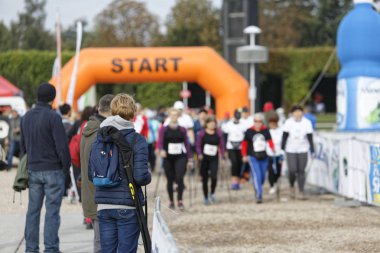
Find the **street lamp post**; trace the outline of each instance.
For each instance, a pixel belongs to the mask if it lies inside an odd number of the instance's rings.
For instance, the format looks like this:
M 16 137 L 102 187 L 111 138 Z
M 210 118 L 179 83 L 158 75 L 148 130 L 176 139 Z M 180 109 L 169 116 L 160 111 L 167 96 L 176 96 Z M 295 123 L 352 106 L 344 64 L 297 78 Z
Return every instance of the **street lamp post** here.
M 249 91 L 250 107 L 251 114 L 255 113 L 255 102 L 257 94 L 256 95 L 255 72 L 255 65 L 259 63 L 264 63 L 268 62 L 268 49 L 263 46 L 256 45 L 255 38 L 256 34 L 261 34 L 261 28 L 254 26 L 249 26 L 244 29 L 244 33 L 249 35 L 250 39 L 250 43 L 246 46 L 242 46 L 237 48 L 237 62 L 240 63 L 249 64 L 250 70 L 250 87 Z

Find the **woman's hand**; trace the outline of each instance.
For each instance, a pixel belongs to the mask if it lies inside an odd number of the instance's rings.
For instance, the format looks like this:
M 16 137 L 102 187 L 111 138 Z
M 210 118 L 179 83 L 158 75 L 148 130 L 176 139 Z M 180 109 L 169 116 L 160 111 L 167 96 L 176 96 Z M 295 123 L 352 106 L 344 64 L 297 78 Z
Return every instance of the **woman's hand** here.
M 192 159 L 189 159 L 187 163 L 187 170 L 192 170 L 194 166 L 194 163 Z
M 166 158 L 167 156 L 167 154 L 165 150 L 161 150 L 160 152 L 160 156 L 163 158 Z
M 243 160 L 244 163 L 247 163 L 248 161 L 248 156 L 243 156 L 242 160 Z

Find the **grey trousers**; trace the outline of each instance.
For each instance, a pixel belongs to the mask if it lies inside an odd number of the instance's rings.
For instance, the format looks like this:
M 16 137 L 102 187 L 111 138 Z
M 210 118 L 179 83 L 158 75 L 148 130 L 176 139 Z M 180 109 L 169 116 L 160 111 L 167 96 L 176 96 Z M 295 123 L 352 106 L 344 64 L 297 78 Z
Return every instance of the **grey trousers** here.
M 297 178 L 299 190 L 300 192 L 304 192 L 304 187 L 306 178 L 305 175 L 305 170 L 307 165 L 308 157 L 308 153 L 286 153 L 287 162 L 289 174 L 289 178 L 290 186 L 293 187 Z
M 99 221 L 93 219 L 92 221 L 94 232 L 94 253 L 101 253 L 100 235 Z

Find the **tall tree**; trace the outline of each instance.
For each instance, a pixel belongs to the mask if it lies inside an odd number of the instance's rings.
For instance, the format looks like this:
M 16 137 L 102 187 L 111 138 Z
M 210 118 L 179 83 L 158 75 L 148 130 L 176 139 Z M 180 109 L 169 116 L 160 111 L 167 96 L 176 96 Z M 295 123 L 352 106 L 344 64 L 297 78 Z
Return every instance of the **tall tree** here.
M 114 0 L 109 6 L 96 16 L 95 34 L 91 44 L 97 46 L 142 46 L 151 45 L 155 35 L 159 33 L 159 29 L 158 18 L 148 11 L 144 3 L 133 0 Z
M 0 51 L 5 51 L 10 49 L 11 47 L 11 35 L 9 30 L 4 24 L 1 20 L 0 23 Z
M 302 44 L 303 36 L 302 32 L 305 26 L 313 19 L 312 12 L 315 7 L 315 0 L 262 0 L 260 3 L 260 26 L 263 31 L 260 37 L 260 43 L 270 47 L 296 47 Z
M 318 0 L 316 7 L 316 14 L 312 20 L 304 27 L 303 38 L 301 46 L 312 46 L 327 45 L 331 46 L 335 45 L 336 41 L 336 35 L 339 24 L 344 15 L 345 15 L 352 6 L 352 0 Z
M 25 12 L 18 14 L 18 21 L 11 23 L 11 28 L 12 44 L 13 48 L 20 49 L 32 49 L 45 50 L 52 49 L 54 44 L 54 39 L 52 35 L 44 28 L 44 24 L 46 17 L 44 9 L 47 0 L 25 0 Z
M 220 52 L 222 48 L 220 30 L 220 10 L 213 7 L 211 1 L 207 0 L 177 0 L 175 6 L 172 8 L 166 23 L 167 30 L 166 43 L 173 46 L 199 46 L 203 45 L 212 47 Z

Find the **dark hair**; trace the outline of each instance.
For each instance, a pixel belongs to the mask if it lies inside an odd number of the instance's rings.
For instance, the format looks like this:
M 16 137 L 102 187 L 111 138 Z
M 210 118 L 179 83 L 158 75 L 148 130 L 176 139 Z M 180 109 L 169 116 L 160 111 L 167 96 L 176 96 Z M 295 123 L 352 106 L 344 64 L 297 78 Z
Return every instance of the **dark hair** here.
M 302 111 L 303 113 L 304 109 L 303 106 L 296 104 L 298 105 L 293 105 L 291 109 L 291 113 L 293 113 L 298 110 Z
M 207 127 L 207 124 L 211 122 L 213 122 L 217 123 L 216 118 L 213 116 L 208 116 L 205 121 L 205 127 Z
M 84 121 L 88 121 L 90 117 L 91 115 L 92 117 L 93 107 L 89 106 L 86 106 L 83 111 L 81 116 L 81 120 Z
M 272 112 L 267 114 L 267 119 L 268 123 L 269 123 L 273 122 L 278 123 L 279 119 L 279 117 L 277 113 L 276 112 Z
M 99 101 L 99 105 L 98 110 L 99 113 L 110 113 L 111 111 L 111 102 L 115 96 L 111 94 L 107 94 L 103 96 L 102 96 Z
M 241 118 L 241 113 L 239 109 L 236 109 L 234 112 L 234 118 L 240 120 Z
M 203 108 L 199 110 L 198 114 L 203 113 L 204 113 L 208 114 L 207 110 Z
M 64 104 L 60 106 L 59 105 L 59 110 L 61 114 L 62 115 L 66 115 L 70 112 L 71 108 L 72 107 L 68 104 L 66 103 Z

